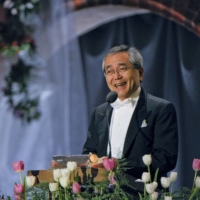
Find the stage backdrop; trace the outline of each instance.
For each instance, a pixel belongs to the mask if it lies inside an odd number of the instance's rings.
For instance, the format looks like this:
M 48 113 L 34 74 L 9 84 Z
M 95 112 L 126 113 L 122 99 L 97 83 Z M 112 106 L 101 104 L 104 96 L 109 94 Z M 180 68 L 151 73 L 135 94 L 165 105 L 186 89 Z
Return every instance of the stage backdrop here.
M 0 151 L 0 193 L 12 194 L 14 182 L 19 182 L 18 174 L 13 171 L 11 162 L 22 159 L 25 163 L 25 170 L 36 169 L 45 169 L 49 168 L 51 157 L 55 155 L 68 155 L 81 153 L 83 144 L 86 138 L 90 115 L 94 107 L 104 102 L 106 96 L 109 91 L 106 85 L 104 76 L 101 70 L 102 59 L 107 51 L 113 46 L 123 44 L 133 45 L 140 50 L 144 58 L 144 64 L 145 74 L 142 86 L 146 91 L 154 95 L 165 98 L 173 103 L 177 109 L 179 128 L 179 154 L 177 166 L 175 170 L 178 171 L 178 180 L 176 186 L 191 186 L 193 178 L 192 164 L 193 158 L 200 158 L 200 150 L 199 143 L 200 139 L 199 128 L 200 108 L 199 104 L 200 93 L 199 89 L 200 65 L 200 38 L 179 25 L 160 16 L 150 13 L 144 13 L 112 20 L 93 29 L 90 27 L 90 32 L 86 31 L 76 39 L 74 19 L 69 10 L 63 10 L 62 1 L 43 1 L 43 14 L 34 22 L 36 28 L 35 37 L 38 49 L 38 57 L 32 60 L 22 53 L 21 57 L 29 63 L 35 63 L 36 67 L 34 72 L 36 76 L 32 84 L 34 90 L 41 94 L 41 106 L 42 116 L 40 120 L 29 124 L 23 123 L 14 118 L 6 103 L 6 99 L 1 95 L 0 104 L 0 136 L 1 140 Z M 6 72 L 8 65 L 1 61 L 1 71 Z
M 154 95 L 171 101 L 175 106 L 177 111 L 179 135 L 179 153 L 177 166 L 175 170 L 178 172 L 178 180 L 175 186 L 187 186 L 191 187 L 193 179 L 194 172 L 192 168 L 192 162 L 194 158 L 200 158 L 200 148 L 199 146 L 200 136 L 199 132 L 200 128 L 199 117 L 200 119 L 200 108 L 199 104 L 200 94 L 200 83 L 199 79 L 200 75 L 200 38 L 179 25 L 173 22 L 154 14 L 147 13 L 117 20 L 103 25 L 93 30 L 79 38 L 82 60 L 83 65 L 88 106 L 88 113 L 89 115 L 94 107 L 105 101 L 105 97 L 108 91 L 103 74 L 101 70 L 101 66 L 102 58 L 111 47 L 122 44 L 132 45 L 139 49 L 144 59 L 144 78 L 142 86 L 146 91 Z

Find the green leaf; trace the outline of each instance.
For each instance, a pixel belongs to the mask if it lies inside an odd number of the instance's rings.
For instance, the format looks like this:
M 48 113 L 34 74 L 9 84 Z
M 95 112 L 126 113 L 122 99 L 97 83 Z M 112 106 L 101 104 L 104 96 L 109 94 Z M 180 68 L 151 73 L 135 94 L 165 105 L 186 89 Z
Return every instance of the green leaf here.
M 157 168 L 157 169 L 154 176 L 154 182 L 157 182 L 158 172 L 159 172 L 159 168 Z

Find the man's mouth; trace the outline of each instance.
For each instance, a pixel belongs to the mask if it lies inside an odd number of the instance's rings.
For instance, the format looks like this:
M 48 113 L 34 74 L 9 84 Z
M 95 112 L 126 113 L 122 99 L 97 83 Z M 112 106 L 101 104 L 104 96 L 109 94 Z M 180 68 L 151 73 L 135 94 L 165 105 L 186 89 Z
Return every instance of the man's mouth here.
M 118 88 L 119 86 L 123 86 L 127 83 L 125 82 L 121 83 L 115 84 L 115 87 Z

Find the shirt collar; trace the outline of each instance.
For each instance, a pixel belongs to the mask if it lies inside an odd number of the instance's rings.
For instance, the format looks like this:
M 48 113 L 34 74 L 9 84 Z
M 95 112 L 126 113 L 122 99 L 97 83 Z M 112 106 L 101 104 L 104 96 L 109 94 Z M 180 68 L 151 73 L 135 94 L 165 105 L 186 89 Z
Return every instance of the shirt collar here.
M 111 103 L 111 106 L 114 108 L 118 108 L 122 106 L 122 105 L 126 105 L 130 107 L 133 107 L 136 102 L 138 101 L 141 90 L 141 87 L 138 87 L 138 88 L 129 98 L 125 99 L 122 101 L 118 98 L 117 99 L 114 103 Z

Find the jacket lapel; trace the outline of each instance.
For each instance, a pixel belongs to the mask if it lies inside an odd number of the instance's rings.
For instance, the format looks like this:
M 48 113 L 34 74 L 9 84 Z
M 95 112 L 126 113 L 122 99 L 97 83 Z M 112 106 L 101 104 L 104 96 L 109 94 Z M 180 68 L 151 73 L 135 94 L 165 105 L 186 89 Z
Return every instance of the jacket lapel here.
M 134 140 L 140 129 L 142 124 L 143 120 L 148 118 L 148 117 L 151 112 L 146 110 L 146 94 L 142 88 L 140 95 L 140 97 L 139 99 L 136 107 L 130 122 L 126 137 L 124 145 L 123 154 L 123 156 L 125 156 L 130 148 L 132 148 L 133 144 L 134 144 Z
M 99 122 L 98 127 L 99 125 L 99 151 L 100 151 L 102 156 L 108 155 L 107 154 L 107 150 L 109 138 L 109 127 L 111 119 L 111 117 L 113 109 L 108 103 L 106 107 L 106 108 L 100 112 L 98 114 L 98 118 Z

